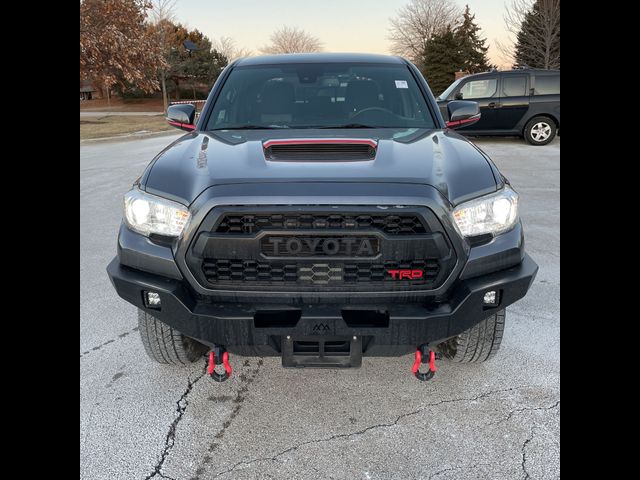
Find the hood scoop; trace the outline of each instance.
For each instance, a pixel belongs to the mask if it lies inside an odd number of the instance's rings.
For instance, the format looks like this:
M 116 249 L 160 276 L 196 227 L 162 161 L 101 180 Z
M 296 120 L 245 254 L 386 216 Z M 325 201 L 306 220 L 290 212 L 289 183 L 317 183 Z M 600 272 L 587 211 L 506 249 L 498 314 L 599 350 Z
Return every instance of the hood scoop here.
M 269 161 L 316 162 L 332 162 L 369 161 L 375 159 L 378 144 L 377 140 L 372 139 L 326 138 L 314 138 L 298 139 L 279 139 L 267 140 L 263 142 L 264 158 Z

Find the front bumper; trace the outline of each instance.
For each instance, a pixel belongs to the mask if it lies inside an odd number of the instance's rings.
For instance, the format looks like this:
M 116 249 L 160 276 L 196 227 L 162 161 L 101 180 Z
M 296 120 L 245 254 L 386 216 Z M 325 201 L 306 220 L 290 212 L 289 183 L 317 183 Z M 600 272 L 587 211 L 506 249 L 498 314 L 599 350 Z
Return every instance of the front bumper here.
M 376 297 L 371 297 L 371 304 L 348 305 L 347 302 L 312 304 L 295 307 L 270 303 L 255 296 L 239 297 L 236 302 L 208 302 L 194 294 L 184 281 L 141 271 L 122 265 L 117 257 L 107 266 L 107 271 L 117 293 L 124 299 L 186 335 L 209 345 L 225 345 L 230 352 L 243 355 L 280 356 L 282 348 L 282 340 L 288 336 L 301 338 L 316 335 L 343 337 L 357 336 L 362 342 L 362 351 L 364 356 L 381 356 L 400 355 L 413 352 L 417 345 L 439 342 L 461 333 L 489 316 L 522 298 L 528 292 L 539 266 L 525 253 L 522 263 L 503 270 L 459 281 L 453 286 L 445 303 L 431 304 L 427 302 L 376 304 Z M 355 326 L 346 324 L 344 311 L 350 308 L 368 311 L 386 311 L 389 320 L 382 325 Z M 274 311 L 294 311 L 297 321 L 288 325 L 264 324 L 257 321 L 255 316 Z M 145 291 L 159 292 L 161 300 L 161 310 L 147 308 L 143 300 Z M 495 307 L 489 308 L 483 305 L 484 293 L 491 290 L 499 291 L 500 303 Z

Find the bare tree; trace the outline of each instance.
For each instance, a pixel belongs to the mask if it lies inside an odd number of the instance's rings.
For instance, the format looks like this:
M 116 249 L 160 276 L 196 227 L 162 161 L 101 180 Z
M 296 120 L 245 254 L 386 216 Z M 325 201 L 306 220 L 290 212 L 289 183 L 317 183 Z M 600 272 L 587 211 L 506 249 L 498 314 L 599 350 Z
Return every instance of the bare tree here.
M 462 15 L 462 9 L 452 0 L 411 0 L 408 4 L 398 10 L 396 16 L 390 19 L 391 24 L 388 37 L 391 42 L 391 52 L 408 58 L 415 63 L 420 63 L 420 58 L 424 53 L 427 43 L 433 35 L 441 33 L 449 26 L 453 27 L 458 17 Z
M 560 0 L 512 0 L 504 16 L 505 26 L 510 38 L 505 42 L 496 42 L 504 61 L 516 65 L 526 65 L 533 68 L 553 69 L 560 68 Z
M 252 51 L 244 48 L 238 47 L 234 39 L 226 36 L 222 36 L 217 39 L 212 39 L 212 47 L 217 51 L 226 57 L 229 62 L 241 57 L 246 57 L 252 55 Z
M 271 43 L 261 48 L 260 52 L 268 54 L 301 53 L 306 52 L 316 52 L 322 50 L 322 42 L 317 38 L 302 30 L 295 27 L 290 27 L 284 26 L 280 29 L 274 31 L 270 37 Z
M 152 8 L 149 13 L 149 19 L 152 23 L 156 24 L 164 20 L 170 22 L 174 22 L 176 17 L 175 10 L 177 0 L 151 0 Z
M 149 18 L 153 26 L 151 30 L 154 34 L 160 48 L 165 61 L 168 61 L 171 46 L 167 29 L 175 21 L 175 7 L 177 0 L 152 0 L 152 6 Z M 166 69 L 160 69 L 160 79 L 163 101 L 164 111 L 166 112 L 168 108 L 168 101 L 166 85 Z

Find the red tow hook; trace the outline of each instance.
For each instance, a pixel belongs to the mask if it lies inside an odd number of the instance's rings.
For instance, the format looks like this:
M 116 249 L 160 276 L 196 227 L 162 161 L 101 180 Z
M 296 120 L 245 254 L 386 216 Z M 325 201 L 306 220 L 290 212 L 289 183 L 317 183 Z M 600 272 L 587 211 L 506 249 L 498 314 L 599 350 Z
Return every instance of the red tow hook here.
M 227 380 L 231 376 L 232 372 L 232 368 L 229 362 L 229 356 L 227 351 L 221 348 L 222 354 L 222 359 L 217 358 L 213 350 L 210 351 L 209 358 L 208 373 L 214 381 L 218 382 L 222 382 Z M 224 366 L 225 372 L 221 374 L 215 371 L 215 367 L 221 364 Z
M 415 376 L 415 377 L 421 381 L 426 381 L 431 380 L 434 376 L 437 369 L 435 362 L 436 356 L 435 352 L 431 350 L 428 350 L 426 346 L 421 346 L 416 350 L 414 363 L 412 367 L 412 372 Z M 420 366 L 423 361 L 423 351 L 428 351 L 429 359 L 428 363 L 429 365 L 429 370 L 423 373 L 419 371 Z

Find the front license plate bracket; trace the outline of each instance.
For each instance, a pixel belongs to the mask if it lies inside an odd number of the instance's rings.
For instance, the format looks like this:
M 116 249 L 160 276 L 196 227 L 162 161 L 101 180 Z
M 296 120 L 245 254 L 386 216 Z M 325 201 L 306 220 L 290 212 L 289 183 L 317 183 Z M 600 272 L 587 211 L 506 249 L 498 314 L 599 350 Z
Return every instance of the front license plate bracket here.
M 362 339 L 358 336 L 349 337 L 345 336 L 314 336 L 281 337 L 282 351 L 282 366 L 286 368 L 357 368 L 361 366 L 362 360 Z

